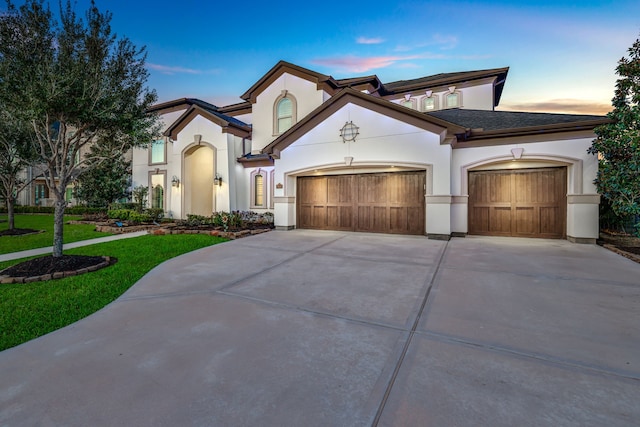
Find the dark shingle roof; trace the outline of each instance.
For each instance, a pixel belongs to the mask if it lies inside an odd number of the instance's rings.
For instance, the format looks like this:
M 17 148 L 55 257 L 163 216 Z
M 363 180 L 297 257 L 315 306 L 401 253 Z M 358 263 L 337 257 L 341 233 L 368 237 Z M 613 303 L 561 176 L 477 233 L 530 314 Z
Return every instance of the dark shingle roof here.
M 218 111 L 218 108 L 212 104 L 211 104 L 198 100 L 195 101 L 201 101 L 198 103 L 193 103 L 199 106 L 204 110 L 230 123 L 236 124 L 237 126 L 251 126 L 231 116 L 229 116 Z
M 485 131 L 526 128 L 594 121 L 603 121 L 607 120 L 606 116 L 566 114 L 541 113 L 527 112 L 495 111 L 460 109 L 451 109 L 432 112 L 426 114 L 469 129 L 481 129 Z
M 505 78 L 509 68 L 503 68 L 458 72 L 446 73 L 442 73 L 409 80 L 404 80 L 387 83 L 384 83 L 385 90 L 392 92 L 397 92 L 409 89 L 413 87 L 425 87 L 431 85 L 445 84 L 473 79 L 483 78 L 492 75 L 504 75 Z

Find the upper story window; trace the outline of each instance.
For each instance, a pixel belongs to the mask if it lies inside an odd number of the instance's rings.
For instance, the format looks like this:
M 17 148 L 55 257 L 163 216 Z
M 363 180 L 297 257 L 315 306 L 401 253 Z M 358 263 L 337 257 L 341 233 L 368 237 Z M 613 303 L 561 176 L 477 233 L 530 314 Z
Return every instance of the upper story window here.
M 294 125 L 296 121 L 296 113 L 297 105 L 295 97 L 294 97 L 285 90 L 284 90 L 281 95 L 276 101 L 274 107 L 274 135 L 278 135 L 283 133 Z
M 166 143 L 164 139 L 158 139 L 151 143 L 150 149 L 150 153 L 149 164 L 162 164 L 166 163 Z
M 422 99 L 422 111 L 426 112 L 438 110 L 438 100 L 437 95 L 432 94 Z
M 462 103 L 462 94 L 460 91 L 456 91 L 455 86 L 449 87 L 449 92 L 444 95 L 445 99 L 445 108 L 456 108 L 461 107 Z
M 410 94 L 408 94 L 400 101 L 400 105 L 404 106 L 405 107 L 413 109 L 416 109 L 416 101 L 413 97 L 412 99 Z

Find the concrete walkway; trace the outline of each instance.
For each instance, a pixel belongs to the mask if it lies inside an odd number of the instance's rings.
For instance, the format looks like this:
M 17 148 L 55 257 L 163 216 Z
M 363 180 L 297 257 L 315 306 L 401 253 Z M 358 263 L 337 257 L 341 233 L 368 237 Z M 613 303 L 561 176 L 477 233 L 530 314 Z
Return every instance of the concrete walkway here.
M 471 237 L 443 242 L 417 237 L 300 231 L 267 233 L 210 247 L 176 258 L 156 267 L 114 303 L 84 320 L 0 354 L 0 426 L 42 425 L 51 426 L 372 426 L 638 426 L 640 408 L 640 266 L 601 247 L 549 240 Z
M 63 245 L 63 250 L 101 243 L 117 240 L 138 237 L 149 233 L 146 231 L 138 231 L 140 232 L 124 233 L 94 239 L 84 240 L 66 244 Z M 54 251 L 52 247 L 44 247 L 35 249 L 5 254 L 0 255 L 0 262 L 24 258 L 34 256 L 50 254 Z

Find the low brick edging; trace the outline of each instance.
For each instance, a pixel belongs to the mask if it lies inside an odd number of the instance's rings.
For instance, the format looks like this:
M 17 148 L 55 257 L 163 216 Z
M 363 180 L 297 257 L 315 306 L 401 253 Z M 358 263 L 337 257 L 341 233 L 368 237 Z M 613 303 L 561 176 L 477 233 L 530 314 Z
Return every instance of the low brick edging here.
M 188 234 L 200 234 L 221 237 L 233 240 L 244 237 L 264 233 L 272 230 L 270 228 L 249 230 L 243 230 L 235 232 L 227 232 L 219 230 L 194 230 L 184 229 L 177 230 L 169 228 L 157 228 L 159 229 L 149 230 L 148 233 L 153 235 Z
M 103 262 L 92 266 L 70 271 L 52 273 L 39 276 L 23 277 L 0 276 L 0 284 L 13 284 L 30 283 L 40 281 L 54 280 L 62 278 L 75 276 L 96 271 L 114 264 L 117 262 L 117 258 L 107 256 L 103 256 Z
M 131 226 L 121 227 L 109 225 L 96 225 L 95 231 L 116 234 L 121 234 L 140 231 L 144 231 L 157 229 L 162 226 L 149 225 L 145 225 Z

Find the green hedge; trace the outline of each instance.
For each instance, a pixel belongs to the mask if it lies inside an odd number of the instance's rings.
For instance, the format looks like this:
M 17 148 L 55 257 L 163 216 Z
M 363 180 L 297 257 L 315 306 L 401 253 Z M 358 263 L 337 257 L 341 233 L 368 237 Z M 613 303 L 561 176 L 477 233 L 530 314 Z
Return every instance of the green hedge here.
M 19 214 L 54 214 L 54 207 L 32 206 L 14 206 L 14 213 Z M 103 208 L 93 208 L 82 206 L 74 206 L 72 207 L 67 207 L 65 210 L 65 214 L 72 215 L 99 214 L 105 213 L 108 211 Z M 2 206 L 0 209 L 0 213 L 6 214 L 7 210 L 6 206 Z

